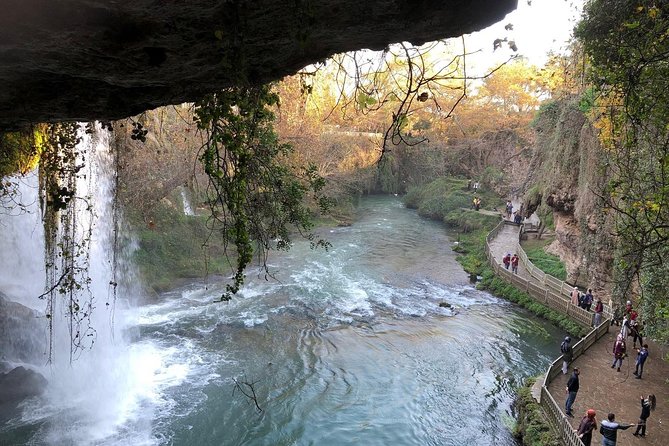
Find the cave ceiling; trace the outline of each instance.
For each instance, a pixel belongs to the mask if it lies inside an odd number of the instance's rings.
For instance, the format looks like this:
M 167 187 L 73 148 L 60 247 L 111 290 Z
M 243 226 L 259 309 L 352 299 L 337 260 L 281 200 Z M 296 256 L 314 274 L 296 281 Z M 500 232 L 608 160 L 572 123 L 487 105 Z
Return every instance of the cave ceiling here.
M 278 79 L 333 54 L 363 48 L 382 49 L 391 43 L 403 41 L 419 44 L 475 31 L 498 21 L 516 7 L 517 0 L 254 0 L 3 0 L 0 4 L 0 130 L 10 130 L 41 122 L 112 120 L 129 116 L 163 105 L 194 101 L 206 93 L 242 82 L 261 83 Z

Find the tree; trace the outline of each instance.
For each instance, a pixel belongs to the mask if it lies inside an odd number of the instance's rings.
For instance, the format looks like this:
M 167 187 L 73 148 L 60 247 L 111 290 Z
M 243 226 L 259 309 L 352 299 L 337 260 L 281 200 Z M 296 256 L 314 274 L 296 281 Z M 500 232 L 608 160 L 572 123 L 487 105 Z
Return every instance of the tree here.
M 669 275 L 669 264 L 666 260 L 669 229 L 669 3 L 651 0 L 627 0 L 616 2 L 594 0 L 586 5 L 583 19 L 576 29 L 576 36 L 582 41 L 591 65 L 591 79 L 596 88 L 598 96 L 593 110 L 608 157 L 607 161 L 612 174 L 610 181 L 601 193 L 610 208 L 616 212 L 616 231 L 619 241 L 616 257 L 615 283 L 615 298 L 623 302 L 631 292 L 638 291 L 644 315 L 650 333 L 669 338 L 669 301 L 663 288 Z

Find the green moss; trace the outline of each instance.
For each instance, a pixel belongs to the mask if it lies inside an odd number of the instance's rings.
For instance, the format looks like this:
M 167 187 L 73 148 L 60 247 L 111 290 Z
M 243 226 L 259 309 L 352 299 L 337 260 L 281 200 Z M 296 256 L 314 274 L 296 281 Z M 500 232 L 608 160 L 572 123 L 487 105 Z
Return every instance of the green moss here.
M 137 238 L 139 247 L 132 257 L 147 287 L 156 291 L 162 291 L 172 288 L 183 279 L 203 277 L 207 274 L 230 274 L 231 266 L 226 257 L 221 239 L 207 229 L 207 218 L 200 216 L 185 216 L 181 210 L 171 206 L 164 199 L 151 211 L 150 216 L 141 216 L 136 211 L 128 216 Z
M 38 128 L 29 131 L 0 133 L 0 178 L 11 175 L 21 173 L 25 173 L 35 168 L 39 159 L 39 151 L 43 141 L 43 134 Z
M 517 390 L 517 394 L 515 404 L 518 415 L 517 423 L 514 430 L 514 434 L 524 446 L 560 446 L 559 435 L 553 430 L 546 417 L 542 409 L 532 395 L 531 390 L 537 378 L 531 378 L 526 381 L 524 386 Z

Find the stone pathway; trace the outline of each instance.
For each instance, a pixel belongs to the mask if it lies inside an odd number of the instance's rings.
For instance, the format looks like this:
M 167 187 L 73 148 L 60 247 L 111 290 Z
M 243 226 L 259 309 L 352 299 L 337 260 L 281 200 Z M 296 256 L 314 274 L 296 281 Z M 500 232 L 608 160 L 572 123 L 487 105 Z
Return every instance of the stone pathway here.
M 609 412 L 615 413 L 618 421 L 636 424 L 640 413 L 640 404 L 639 400 L 641 395 L 655 394 L 657 399 L 657 407 L 648 420 L 646 438 L 633 437 L 635 427 L 619 432 L 617 446 L 645 445 L 650 446 L 669 446 L 669 362 L 661 359 L 669 354 L 669 349 L 663 348 L 648 340 L 650 355 L 646 362 L 642 379 L 635 379 L 634 375 L 636 352 L 632 349 L 631 338 L 629 338 L 628 351 L 629 356 L 625 359 L 620 373 L 611 368 L 612 358 L 611 348 L 620 327 L 615 326 L 610 327 L 610 331 L 571 364 L 580 369 L 580 389 L 573 407 L 576 416 L 569 419 L 575 430 L 586 410 L 591 408 L 596 410 L 598 422 L 606 418 Z M 517 245 L 519 226 L 505 225 L 496 238 L 491 241 L 491 251 L 499 263 L 507 252 L 514 253 Z M 563 405 L 566 397 L 565 392 L 566 383 L 569 375 L 556 378 L 549 386 L 549 391 L 558 403 Z M 532 278 L 521 263 L 519 267 L 519 275 L 528 279 Z M 598 432 L 593 435 L 593 445 L 601 444 L 601 436 Z M 555 350 L 556 357 L 560 354 L 558 343 Z

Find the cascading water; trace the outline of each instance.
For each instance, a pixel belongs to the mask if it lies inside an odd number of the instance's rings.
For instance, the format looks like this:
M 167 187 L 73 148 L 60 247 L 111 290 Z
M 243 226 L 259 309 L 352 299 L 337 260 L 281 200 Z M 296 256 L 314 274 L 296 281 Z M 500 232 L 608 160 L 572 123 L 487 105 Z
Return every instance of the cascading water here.
M 327 252 L 310 250 L 308 241 L 296 241 L 290 252 L 277 254 L 270 265 L 277 280 L 268 281 L 250 271 L 247 284 L 230 303 L 214 303 L 226 284 L 197 281 L 159 296 L 155 301 L 132 309 L 125 301 L 132 292 L 121 288 L 113 325 L 105 305 L 110 272 L 108 245 L 113 236 L 108 199 L 98 197 L 91 267 L 97 301 L 94 322 L 98 332 L 96 344 L 70 365 L 67 354 L 57 353 L 58 364 L 37 367 L 50 381 L 45 394 L 24 404 L 21 413 L 0 428 L 0 445 L 163 445 L 188 446 L 255 445 L 406 445 L 517 444 L 506 426 L 513 423 L 512 400 L 515 386 L 547 367 L 563 334 L 515 307 L 473 287 L 450 249 L 452 241 L 438 223 L 423 220 L 392 197 L 363 199 L 358 221 L 350 227 L 323 229 L 334 247 Z M 235 389 L 235 382 L 253 384 L 261 411 Z M 6 256 L 41 257 L 37 247 L 34 252 Z M 102 136 L 98 152 L 108 153 Z M 133 328 L 132 340 L 124 335 Z M 439 306 L 445 300 L 452 308 Z
M 23 403 L 20 411 L 0 431 L 11 431 L 13 426 L 22 426 L 19 430 L 25 438 L 11 437 L 12 444 L 99 444 L 121 435 L 131 444 L 142 444 L 150 437 L 150 428 L 141 421 L 133 418 L 144 399 L 151 398 L 160 361 L 152 348 L 128 342 L 128 319 L 134 284 L 114 275 L 114 239 L 115 223 L 113 203 L 114 183 L 113 162 L 106 131 L 84 132 L 82 127 L 77 152 L 86 157 L 86 166 L 79 176 L 76 198 L 69 204 L 76 207 L 76 237 L 80 240 L 90 235 L 88 258 L 90 285 L 83 284 L 80 301 L 92 303 L 79 330 L 82 335 L 71 361 L 71 336 L 67 302 L 56 292 L 53 314 L 53 350 L 49 352 L 45 336 L 39 351 L 30 352 L 29 361 L 17 361 L 12 358 L 4 358 L 12 366 L 23 365 L 41 373 L 49 381 L 44 394 Z M 0 222 L 3 228 L 0 253 L 1 270 L 0 287 L 8 299 L 34 309 L 43 328 L 47 323 L 44 298 L 38 299 L 45 289 L 44 242 L 37 188 L 37 175 L 33 173 L 20 181 L 19 189 L 22 203 L 28 203 L 27 212 L 17 216 L 1 215 Z M 13 333 L 18 338 L 31 333 Z M 119 286 L 114 294 L 115 282 Z
M 180 193 L 182 200 L 184 215 L 189 216 L 194 216 L 196 215 L 194 211 L 189 198 L 187 189 L 183 186 L 182 186 L 178 189 L 180 189 Z

